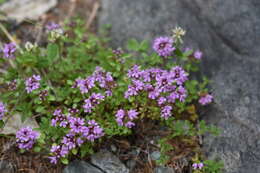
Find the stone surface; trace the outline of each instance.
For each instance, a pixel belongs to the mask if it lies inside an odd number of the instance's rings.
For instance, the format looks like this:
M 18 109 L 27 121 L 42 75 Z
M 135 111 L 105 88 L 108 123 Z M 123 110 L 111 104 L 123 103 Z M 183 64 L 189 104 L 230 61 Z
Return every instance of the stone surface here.
M 26 19 L 30 19 L 34 20 L 38 19 L 38 18 L 49 10 L 57 5 L 57 0 L 10 0 L 0 6 L 0 11 L 4 13 L 8 18 L 14 19 L 19 23 Z
M 15 169 L 12 163 L 9 162 L 4 160 L 1 160 L 0 163 L 0 172 L 3 173 L 15 173 Z
M 160 151 L 153 151 L 150 155 L 151 159 L 154 160 L 159 160 L 159 159 L 161 155 Z
M 157 166 L 154 170 L 154 173 L 175 173 L 174 169 L 172 168 L 160 166 L 158 168 Z
M 207 152 L 209 157 L 219 157 L 224 160 L 226 173 L 253 173 L 260 172 L 260 91 L 260 38 L 260 0 L 252 0 L 248 1 L 242 0 L 177 0 L 103 0 L 101 13 L 99 17 L 99 25 L 108 24 L 112 24 L 111 35 L 112 39 L 112 43 L 114 47 L 122 46 L 131 36 L 140 40 L 145 39 L 152 40 L 156 36 L 170 34 L 171 29 L 178 25 L 188 31 L 185 40 L 186 46 L 190 46 L 203 50 L 204 54 L 202 66 L 202 72 L 208 76 L 213 82 L 211 86 L 215 100 L 215 104 L 208 109 L 204 116 L 205 119 L 223 129 L 222 135 L 216 138 L 206 137 L 204 147 Z
M 129 169 L 122 163 L 121 162 L 116 156 L 109 152 L 105 150 L 101 150 L 101 151 L 97 153 L 92 156 L 91 157 L 91 163 L 95 165 L 103 170 L 107 173 L 128 173 L 129 171 Z
M 84 161 L 80 161 L 76 160 L 72 162 L 67 166 L 65 168 L 63 171 L 63 173 L 104 173 L 104 172 L 90 164 Z
M 15 114 L 10 117 L 4 117 L 5 125 L 3 129 L 0 129 L 0 133 L 3 134 L 9 135 L 12 134 L 16 134 L 16 133 L 20 128 L 29 126 L 30 127 L 34 128 L 38 128 L 39 126 L 35 120 L 36 119 L 31 118 L 27 118 L 24 122 L 22 122 L 21 115 L 17 114 Z

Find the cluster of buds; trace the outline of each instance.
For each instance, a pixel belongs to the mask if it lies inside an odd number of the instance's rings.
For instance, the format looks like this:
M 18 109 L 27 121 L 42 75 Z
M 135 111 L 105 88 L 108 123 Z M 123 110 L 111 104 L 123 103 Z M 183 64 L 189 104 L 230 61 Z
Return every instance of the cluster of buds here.
M 64 33 L 64 32 L 60 25 L 53 22 L 51 22 L 46 25 L 47 32 L 48 32 L 50 37 L 50 41 L 54 41 L 61 37 Z

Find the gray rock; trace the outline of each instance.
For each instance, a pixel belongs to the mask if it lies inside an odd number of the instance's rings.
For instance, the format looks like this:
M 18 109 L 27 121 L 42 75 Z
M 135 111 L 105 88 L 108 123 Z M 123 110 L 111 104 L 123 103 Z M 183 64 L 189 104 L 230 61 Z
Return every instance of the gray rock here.
M 35 20 L 52 8 L 57 5 L 57 0 L 10 0 L 0 6 L 0 11 L 4 13 L 8 19 L 9 18 L 14 19 L 19 23 L 25 20 L 26 19 L 30 19 Z
M 63 173 L 104 173 L 104 172 L 90 164 L 84 161 L 74 160 L 76 161 L 71 162 L 68 166 L 67 165 L 63 171 Z
M 104 150 L 101 151 L 91 156 L 91 163 L 95 165 L 103 170 L 107 173 L 128 173 L 129 171 L 129 169 L 122 163 L 121 162 L 116 156 L 109 152 Z
M 160 166 L 158 168 L 157 166 L 154 170 L 154 173 L 175 173 L 174 169 L 172 168 Z
M 114 47 L 122 46 L 131 36 L 140 40 L 146 39 L 153 40 L 155 36 L 171 34 L 171 29 L 178 25 L 187 30 L 187 34 L 185 38 L 185 44 L 204 51 L 202 70 L 213 82 L 211 86 L 215 100 L 214 106 L 209 107 L 208 111 L 204 114 L 204 119 L 214 124 L 223 129 L 223 134 L 215 139 L 209 136 L 205 137 L 204 148 L 210 158 L 218 157 L 224 160 L 225 164 L 225 169 L 227 173 L 253 173 L 260 172 L 260 116 L 259 118 L 260 110 L 260 42 L 260 0 L 254 0 L 249 1 L 241 0 L 217 0 L 213 1 L 199 0 L 134 0 L 102 0 L 102 11 L 99 17 L 99 25 L 108 24 L 112 24 L 111 35 L 113 41 L 112 43 Z
M 161 155 L 162 154 L 158 151 L 153 151 L 150 156 L 152 160 L 159 160 L 159 159 Z
M 135 161 L 137 160 L 128 160 L 126 163 L 126 165 L 129 169 L 131 173 L 132 169 L 133 171 L 135 167 L 137 162 Z
M 1 130 L 0 128 L 0 133 L 3 134 L 9 135 L 12 134 L 16 134 L 16 133 L 20 128 L 30 126 L 28 127 L 34 128 L 38 128 L 39 126 L 35 119 L 33 118 L 27 118 L 23 123 L 20 114 L 15 114 L 10 117 L 6 117 L 3 119 L 5 123 L 4 127 Z
M 0 172 L 3 173 L 15 173 L 15 169 L 12 163 L 9 162 L 4 160 L 1 160 L 0 163 Z

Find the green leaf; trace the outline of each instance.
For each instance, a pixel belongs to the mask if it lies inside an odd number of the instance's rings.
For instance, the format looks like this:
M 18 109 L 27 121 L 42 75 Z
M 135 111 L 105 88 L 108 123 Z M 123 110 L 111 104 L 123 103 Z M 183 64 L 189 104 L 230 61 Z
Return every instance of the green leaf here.
M 147 51 L 149 47 L 149 42 L 146 40 L 145 40 L 141 42 L 139 50 L 142 51 Z
M 1 129 L 4 125 L 4 121 L 2 120 L 0 120 L 0 127 Z
M 136 39 L 130 39 L 128 42 L 127 47 L 129 50 L 136 51 L 139 49 L 139 44 Z
M 57 44 L 50 43 L 52 44 L 48 44 L 47 49 L 47 57 L 50 63 L 52 62 L 58 57 L 59 53 L 59 48 Z
M 44 112 L 45 108 L 42 106 L 38 106 L 35 111 L 39 113 L 40 113 Z
M 56 100 L 54 96 L 53 95 L 49 95 L 48 98 L 49 101 L 55 101 Z
M 73 148 L 72 151 L 73 154 L 76 155 L 77 155 L 78 151 L 76 148 Z
M 41 147 L 37 146 L 36 146 L 33 148 L 34 152 L 40 152 L 41 151 Z
M 62 163 L 67 165 L 69 162 L 67 158 L 62 157 L 61 160 Z

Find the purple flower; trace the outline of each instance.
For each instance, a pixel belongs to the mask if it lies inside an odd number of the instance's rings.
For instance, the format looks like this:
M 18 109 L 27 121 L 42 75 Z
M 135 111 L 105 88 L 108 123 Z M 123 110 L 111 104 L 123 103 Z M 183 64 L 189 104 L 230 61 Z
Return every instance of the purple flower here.
M 137 118 L 138 112 L 135 110 L 132 109 L 128 111 L 128 118 L 131 120 L 133 120 Z
M 94 77 L 95 81 L 97 81 L 98 82 L 100 87 L 102 88 L 111 89 L 113 86 L 114 88 L 114 84 L 113 80 L 114 81 L 112 76 L 110 72 L 106 72 L 100 67 L 96 67 L 96 69 L 93 74 L 92 76 Z
M 193 169 L 202 169 L 204 166 L 204 164 L 202 163 L 193 163 L 192 165 Z
M 68 110 L 70 114 L 75 114 L 79 113 L 79 109 L 73 108 L 69 108 Z
M 209 94 L 207 94 L 205 95 L 200 97 L 199 102 L 201 105 L 206 105 L 212 102 L 213 100 L 213 96 Z
M 4 53 L 4 57 L 7 58 L 14 58 L 14 54 L 16 50 L 16 45 L 14 43 L 10 43 L 8 44 L 4 44 L 3 53 Z
M 138 78 L 142 75 L 142 71 L 140 70 L 140 66 L 136 65 L 135 65 L 130 69 L 128 70 L 128 74 L 127 74 L 129 78 Z
M 2 120 L 4 116 L 7 111 L 4 104 L 1 102 L 0 103 L 0 120 Z
M 34 90 L 38 89 L 40 87 L 40 83 L 39 82 L 41 79 L 42 78 L 38 75 L 33 75 L 33 76 L 29 78 L 25 81 L 26 89 L 27 93 L 29 93 L 33 91 Z
M 188 75 L 181 67 L 177 66 L 176 66 L 172 68 L 170 74 L 171 72 L 171 74 L 178 85 L 182 85 L 187 79 L 188 81 Z
M 160 105 L 164 104 L 167 100 L 165 97 L 160 97 L 158 100 L 158 104 Z
M 136 110 L 132 109 L 126 112 L 125 110 L 121 109 L 119 109 L 116 114 L 116 120 L 119 126 L 124 126 L 128 128 L 131 128 L 136 124 L 132 122 L 135 118 L 136 119 L 138 114 L 139 114 Z
M 82 132 L 82 127 L 83 127 L 85 123 L 84 124 L 84 119 L 80 118 L 72 117 L 70 118 L 69 119 L 69 123 L 71 130 L 71 132 L 78 133 Z
M 123 126 L 123 119 L 125 115 L 125 111 L 121 109 L 119 109 L 116 114 L 116 120 L 118 124 L 118 125 Z
M 178 90 L 177 91 L 179 100 L 182 102 L 184 102 L 186 97 L 187 97 L 187 91 L 183 86 L 179 86 Z
M 150 91 L 148 95 L 148 98 L 153 99 L 153 100 L 159 97 L 160 93 L 160 90 L 156 89 L 155 89 L 151 91 Z
M 46 29 L 49 31 L 58 30 L 56 29 L 61 29 L 61 26 L 60 25 L 53 22 L 49 22 L 46 26 Z
M 89 120 L 87 124 L 88 124 L 88 133 L 83 134 L 84 138 L 85 137 L 89 140 L 93 142 L 94 140 L 99 138 L 103 136 L 104 135 L 103 130 L 95 121 L 96 120 Z
M 197 163 L 193 163 L 192 165 L 193 169 L 197 169 L 198 165 Z
M 89 98 L 85 100 L 85 104 L 83 105 L 84 111 L 89 113 L 92 112 L 92 108 L 93 110 L 95 106 L 101 103 L 99 102 L 102 101 L 106 98 L 101 94 L 99 93 L 93 93 Z
M 65 145 L 53 145 L 50 151 L 52 152 L 50 153 L 54 156 L 48 157 L 50 158 L 50 162 L 54 164 L 56 164 L 58 159 L 65 156 L 69 153 L 68 147 Z
M 200 60 L 202 57 L 203 53 L 200 51 L 198 50 L 194 52 L 194 58 L 198 60 Z
M 51 125 L 55 127 L 55 126 L 59 126 L 64 128 L 67 127 L 68 123 L 69 116 L 68 118 L 66 115 L 62 114 L 62 113 L 61 109 L 56 109 L 53 114 L 54 116 L 54 117 L 51 121 Z
M 165 119 L 167 119 L 171 116 L 172 106 L 164 106 L 161 110 L 161 117 Z
M 198 169 L 202 169 L 204 165 L 203 163 L 199 163 L 198 165 Z
M 71 132 L 71 133 L 66 134 L 66 136 L 64 136 L 61 143 L 67 146 L 68 148 L 68 150 L 70 150 L 74 148 L 76 148 L 76 146 L 82 146 L 80 145 L 84 142 L 80 136 L 77 137 L 75 133 Z
M 163 57 L 170 56 L 171 54 L 175 49 L 173 46 L 173 42 L 174 42 L 172 38 L 168 37 L 159 37 L 155 39 L 153 44 L 153 48 L 158 54 L 159 55 Z
M 87 78 L 83 80 L 84 79 L 77 79 L 76 81 L 76 85 L 80 90 L 82 94 L 90 92 L 88 91 L 95 86 L 95 80 L 94 78 L 90 76 L 90 77 Z
M 134 123 L 130 121 L 128 121 L 125 125 L 125 127 L 129 128 L 133 128 L 131 127 L 135 126 L 135 123 Z
M 123 50 L 119 48 L 116 49 L 112 51 L 114 55 L 115 53 L 116 57 L 120 57 L 123 53 Z
M 31 127 L 24 127 L 26 128 L 21 128 L 18 132 L 17 130 L 16 137 L 16 141 L 18 145 L 18 146 L 20 149 L 24 149 L 28 150 L 31 149 L 36 141 L 37 137 L 38 139 L 39 133 L 37 131 L 33 131 Z

